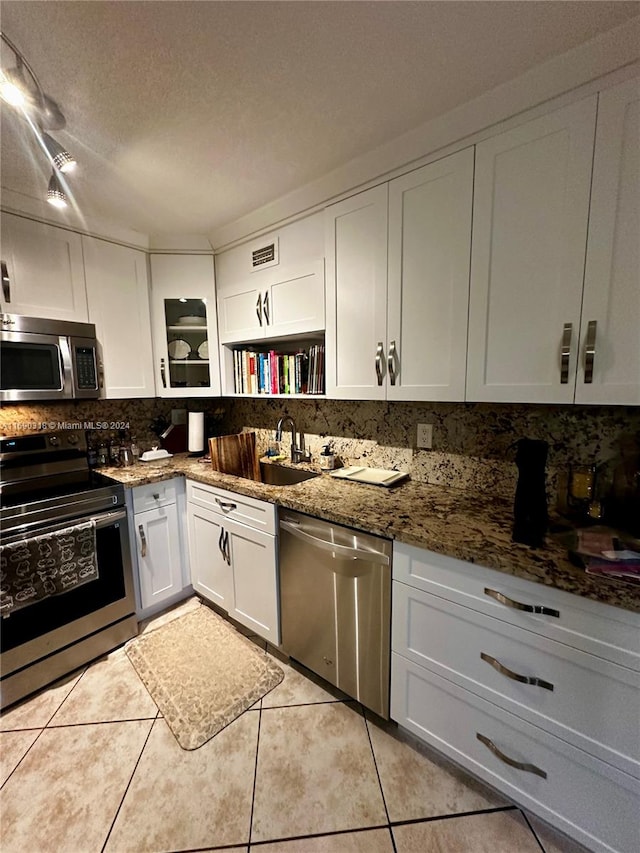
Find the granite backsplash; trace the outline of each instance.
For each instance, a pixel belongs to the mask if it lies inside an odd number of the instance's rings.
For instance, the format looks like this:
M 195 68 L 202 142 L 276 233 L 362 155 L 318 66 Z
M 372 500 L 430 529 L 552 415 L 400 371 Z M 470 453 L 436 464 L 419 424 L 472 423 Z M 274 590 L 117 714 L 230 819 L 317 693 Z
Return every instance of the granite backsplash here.
M 221 426 L 225 412 L 225 401 L 218 399 L 155 399 L 67 401 L 3 405 L 0 411 L 0 435 L 14 435 L 36 432 L 41 429 L 47 430 L 66 429 L 93 429 L 97 432 L 116 432 L 123 428 L 134 436 L 143 450 L 148 449 L 154 444 L 158 444 L 158 438 L 152 427 L 162 422 L 171 423 L 171 410 L 180 409 L 204 412 L 209 433 L 222 432 Z
M 294 418 L 297 428 L 305 433 L 306 444 L 315 459 L 328 440 L 343 463 L 406 470 L 415 480 L 464 488 L 507 498 L 513 498 L 518 474 L 513 443 L 523 437 L 546 440 L 549 444 L 547 471 L 548 494 L 551 506 L 556 505 L 556 496 L 566 493 L 566 479 L 570 465 L 592 465 L 612 469 L 620 462 L 621 444 L 634 447 L 637 455 L 640 444 L 640 409 L 628 407 L 547 406 L 541 405 L 332 401 L 328 400 L 269 400 L 232 398 L 225 400 L 226 413 L 223 425 L 230 432 L 248 429 L 256 429 L 259 448 L 264 451 L 280 416 L 286 413 Z M 416 449 L 416 427 L 418 423 L 433 423 L 433 449 L 423 450 Z M 283 441 L 285 453 L 289 444 L 288 435 Z
M 6 435 L 33 432 L 42 424 L 59 429 L 58 424 L 84 425 L 124 423 L 145 450 L 158 441 L 151 425 L 158 416 L 169 420 L 172 408 L 205 411 L 208 434 L 223 434 L 249 429 L 256 430 L 259 452 L 265 452 L 280 415 L 292 415 L 298 429 L 304 431 L 308 447 L 315 459 L 328 441 L 344 464 L 365 464 L 373 467 L 396 468 L 408 471 L 414 480 L 457 487 L 512 499 L 517 479 L 513 442 L 522 437 L 543 439 L 549 443 L 547 478 L 550 506 L 566 489 L 566 477 L 570 465 L 594 465 L 611 470 L 619 463 L 622 445 L 637 456 L 640 439 L 640 408 L 624 407 L 555 406 L 508 404 L 421 403 L 239 398 L 175 400 L 158 398 L 149 400 L 73 401 L 57 403 L 6 405 L 0 411 L 0 432 Z M 416 449 L 416 423 L 433 423 L 433 450 Z M 284 450 L 288 451 L 289 437 L 283 439 Z

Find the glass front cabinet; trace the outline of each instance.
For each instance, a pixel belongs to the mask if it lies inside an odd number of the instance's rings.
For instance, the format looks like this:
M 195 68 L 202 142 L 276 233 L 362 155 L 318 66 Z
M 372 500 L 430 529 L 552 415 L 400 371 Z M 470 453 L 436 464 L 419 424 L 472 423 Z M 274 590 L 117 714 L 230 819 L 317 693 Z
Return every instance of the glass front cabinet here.
M 159 397 L 220 396 L 220 379 L 213 257 L 201 255 L 167 255 L 151 254 L 152 309 L 156 386 Z

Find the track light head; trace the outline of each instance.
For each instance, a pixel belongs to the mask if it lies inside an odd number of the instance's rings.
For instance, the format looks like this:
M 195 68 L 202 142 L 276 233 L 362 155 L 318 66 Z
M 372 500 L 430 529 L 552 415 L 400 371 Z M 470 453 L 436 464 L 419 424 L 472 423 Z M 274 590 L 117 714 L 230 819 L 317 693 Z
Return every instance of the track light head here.
M 42 141 L 53 163 L 58 170 L 63 173 L 68 173 L 73 171 L 77 165 L 75 158 L 56 140 L 43 131 L 42 136 Z
M 53 172 L 48 185 L 47 196 L 47 201 L 53 206 L 59 208 L 63 208 L 67 206 L 67 197 L 58 177 L 55 172 Z

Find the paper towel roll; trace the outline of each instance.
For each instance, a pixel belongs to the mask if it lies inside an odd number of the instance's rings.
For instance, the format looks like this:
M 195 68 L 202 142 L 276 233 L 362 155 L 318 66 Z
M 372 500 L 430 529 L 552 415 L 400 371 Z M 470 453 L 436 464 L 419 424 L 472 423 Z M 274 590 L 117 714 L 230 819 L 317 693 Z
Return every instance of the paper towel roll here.
M 188 417 L 188 450 L 192 453 L 201 453 L 204 449 L 204 412 L 189 412 Z

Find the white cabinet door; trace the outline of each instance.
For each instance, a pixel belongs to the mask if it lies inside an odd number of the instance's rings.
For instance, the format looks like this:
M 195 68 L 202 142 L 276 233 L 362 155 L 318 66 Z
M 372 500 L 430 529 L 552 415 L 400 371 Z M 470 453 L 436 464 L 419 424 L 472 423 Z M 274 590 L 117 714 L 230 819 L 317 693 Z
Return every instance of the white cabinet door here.
M 324 262 L 321 260 L 293 268 L 281 269 L 274 274 L 274 279 L 264 291 L 263 300 L 263 313 L 267 315 L 264 330 L 266 337 L 277 337 L 304 334 L 325 329 Z
M 232 570 L 225 559 L 223 519 L 212 511 L 187 503 L 187 515 L 191 580 L 194 589 L 229 613 L 233 605 L 233 593 Z
M 575 399 L 579 403 L 640 405 L 640 80 L 634 79 L 600 93 L 598 114 L 581 331 L 581 348 Z M 591 356 L 587 349 L 595 350 Z
M 156 387 L 159 397 L 220 396 L 220 378 L 213 257 L 198 255 L 168 255 L 152 254 L 150 258 L 151 278 L 151 307 Z
M 474 401 L 561 403 L 573 401 L 575 384 L 577 339 L 579 329 L 596 109 L 595 96 L 531 121 L 480 143 L 476 151 L 466 400 Z M 562 345 L 565 325 L 571 328 L 571 353 L 566 377 L 561 377 Z
M 1 305 L 4 312 L 49 319 L 83 322 L 88 321 L 81 237 L 76 233 L 3 212 L 2 217 L 2 244 L 0 252 L 1 259 L 6 266 L 6 276 L 3 268 Z
M 229 538 L 227 550 L 233 574 L 233 607 L 229 612 L 232 617 L 245 626 L 275 645 L 280 643 L 278 593 L 276 561 L 276 537 L 229 520 L 223 522 L 223 527 Z
M 255 286 L 254 282 L 250 280 L 218 289 L 217 299 L 219 335 L 221 344 L 256 340 L 264 337 L 264 322 L 262 305 L 263 291 Z
M 384 184 L 328 207 L 325 211 L 326 264 L 326 386 L 327 397 L 349 399 L 385 399 L 386 355 L 387 241 L 388 185 Z
M 96 325 L 102 371 L 101 395 L 107 399 L 155 397 L 146 254 L 142 252 L 96 239 L 82 237 L 90 321 Z
M 389 257 L 387 337 L 388 353 L 387 400 L 464 401 L 465 384 L 474 157 L 474 150 L 470 148 L 391 181 L 389 185 Z
M 247 280 L 219 287 L 217 293 L 219 335 L 221 344 L 257 341 L 264 339 L 303 334 L 325 330 L 324 283 L 324 264 L 321 260 L 290 267 L 262 271 L 259 280 L 249 274 Z
M 137 548 L 137 557 L 142 608 L 146 609 L 179 593 L 183 588 L 183 578 L 178 518 L 176 504 L 136 514 L 134 520 Z

